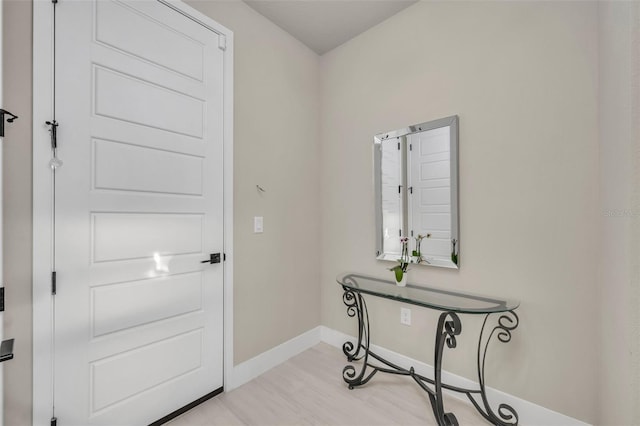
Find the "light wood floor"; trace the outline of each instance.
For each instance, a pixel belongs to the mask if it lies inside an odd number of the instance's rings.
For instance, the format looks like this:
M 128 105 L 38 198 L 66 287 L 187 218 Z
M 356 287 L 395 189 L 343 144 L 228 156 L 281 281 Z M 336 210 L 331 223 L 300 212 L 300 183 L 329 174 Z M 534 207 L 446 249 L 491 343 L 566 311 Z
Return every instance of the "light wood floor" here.
M 230 392 L 219 395 L 168 423 L 171 426 L 222 425 L 436 425 L 428 397 L 410 378 L 378 373 L 365 387 L 349 390 L 342 379 L 342 369 L 346 364 L 346 360 L 340 349 L 322 343 L 291 359 L 250 382 Z M 487 425 L 485 421 L 471 405 L 451 397 L 445 397 L 445 410 L 455 413 L 460 425 Z

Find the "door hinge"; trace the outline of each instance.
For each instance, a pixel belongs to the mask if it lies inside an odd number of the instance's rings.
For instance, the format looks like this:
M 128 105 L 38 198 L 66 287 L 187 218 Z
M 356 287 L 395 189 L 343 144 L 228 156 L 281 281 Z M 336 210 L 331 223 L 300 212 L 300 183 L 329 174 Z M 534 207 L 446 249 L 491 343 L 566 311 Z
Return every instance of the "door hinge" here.
M 412 151 L 412 144 L 410 144 L 409 147 L 409 151 Z
M 52 271 L 51 278 L 51 291 L 52 295 L 56 295 L 57 291 L 57 275 L 56 271 Z
M 401 149 L 401 145 L 399 141 L 397 144 L 397 149 L 400 150 Z
M 56 417 L 52 417 L 50 420 L 50 426 L 57 426 L 57 419 Z M 52 0 L 55 2 L 58 0 Z
M 401 185 L 399 185 L 398 188 L 398 193 L 401 194 Z
M 226 36 L 222 34 L 219 34 L 219 49 L 226 51 Z
M 60 124 L 55 120 L 51 120 L 53 121 L 46 121 L 46 125 L 50 126 L 51 144 L 51 148 L 55 150 L 56 148 L 57 150 L 57 128 Z
M 5 119 L 5 115 L 6 115 L 10 116 L 5 120 L 9 123 L 13 123 L 15 119 L 19 119 L 17 118 L 19 117 L 10 112 L 6 110 L 2 109 L 0 109 L 0 137 L 4 137 L 5 135 L 5 128 L 4 130 L 5 125 L 4 123 Z
M 14 358 L 13 350 L 14 344 L 14 339 L 7 339 L 9 340 L 4 340 L 0 345 L 0 362 L 4 362 L 10 360 Z
M 223 262 L 226 261 L 226 253 L 223 253 Z
M 4 287 L 0 287 L 0 312 L 3 312 L 5 309 L 5 289 Z
M 409 190 L 410 194 L 413 194 L 413 187 L 409 187 Z

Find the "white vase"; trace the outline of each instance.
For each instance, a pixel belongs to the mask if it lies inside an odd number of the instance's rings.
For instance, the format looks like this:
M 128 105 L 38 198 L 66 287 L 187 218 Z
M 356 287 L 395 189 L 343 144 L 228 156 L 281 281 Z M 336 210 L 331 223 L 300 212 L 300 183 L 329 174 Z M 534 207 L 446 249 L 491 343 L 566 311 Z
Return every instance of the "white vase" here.
M 397 286 L 401 287 L 405 287 L 407 283 L 407 279 L 408 273 L 406 272 L 404 272 L 400 281 L 396 281 Z

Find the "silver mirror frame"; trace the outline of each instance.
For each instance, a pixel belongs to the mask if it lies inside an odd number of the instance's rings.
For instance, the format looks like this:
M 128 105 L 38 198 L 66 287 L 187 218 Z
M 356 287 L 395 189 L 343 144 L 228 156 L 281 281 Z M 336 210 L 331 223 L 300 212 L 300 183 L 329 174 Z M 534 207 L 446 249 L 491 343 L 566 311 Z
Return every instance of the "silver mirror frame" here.
M 427 265 L 456 269 L 460 267 L 459 209 L 459 191 L 458 184 L 459 180 L 458 167 L 459 117 L 456 115 L 435 120 L 380 134 L 374 136 L 374 176 L 375 198 L 376 246 L 376 258 L 380 260 L 394 261 L 398 260 L 399 253 L 384 253 L 383 213 L 382 202 L 382 144 L 385 140 L 404 137 L 413 134 L 449 126 L 450 139 L 449 143 L 450 153 L 450 188 L 451 210 L 451 241 L 452 254 L 451 258 L 429 258 Z M 401 201 L 404 207 L 402 212 L 404 229 L 407 229 L 408 222 L 406 204 L 406 198 Z M 406 184 L 406 161 L 403 160 L 403 180 Z M 457 263 L 452 260 L 455 253 Z

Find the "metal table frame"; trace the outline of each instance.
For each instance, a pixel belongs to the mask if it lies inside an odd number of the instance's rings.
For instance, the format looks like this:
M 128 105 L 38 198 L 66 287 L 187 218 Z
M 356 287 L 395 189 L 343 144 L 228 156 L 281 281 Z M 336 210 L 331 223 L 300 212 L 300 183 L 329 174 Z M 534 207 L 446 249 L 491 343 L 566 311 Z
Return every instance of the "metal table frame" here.
M 349 317 L 358 317 L 358 335 L 356 344 L 350 341 L 343 343 L 343 351 L 349 362 L 363 361 L 359 372 L 352 363 L 344 367 L 342 375 L 350 389 L 364 385 L 378 372 L 409 376 L 428 394 L 435 418 L 440 426 L 459 425 L 455 416 L 452 412 L 445 412 L 442 389 L 465 394 L 480 414 L 491 424 L 505 426 L 518 424 L 518 414 L 514 408 L 505 403 L 499 404 L 495 412 L 487 398 L 485 384 L 485 362 L 488 346 L 494 335 L 502 344 L 511 341 L 511 332 L 519 325 L 519 319 L 513 309 L 509 309 L 505 303 L 502 310 L 494 308 L 489 313 L 482 310 L 461 310 L 457 312 L 454 308 L 435 305 L 430 306 L 407 299 L 396 299 L 407 303 L 443 311 L 439 317 L 435 339 L 434 368 L 434 378 L 429 378 L 415 372 L 413 367 L 407 369 L 392 363 L 370 350 L 370 325 L 367 307 L 363 294 L 389 298 L 388 295 L 357 287 L 357 277 L 370 278 L 353 274 L 348 274 L 337 278 L 344 291 L 343 299 Z M 477 370 L 479 387 L 475 389 L 468 389 L 443 383 L 441 375 L 443 354 L 445 345 L 450 349 L 456 348 L 456 337 L 462 333 L 462 324 L 458 313 L 485 314 L 478 342 L 477 353 Z M 496 312 L 500 314 L 497 323 L 489 332 L 485 332 L 489 317 Z M 448 292 L 450 295 L 464 297 L 482 297 Z M 392 281 L 387 282 L 391 285 L 395 285 Z M 414 286 L 413 289 L 422 289 Z M 381 282 L 387 281 L 375 279 Z

